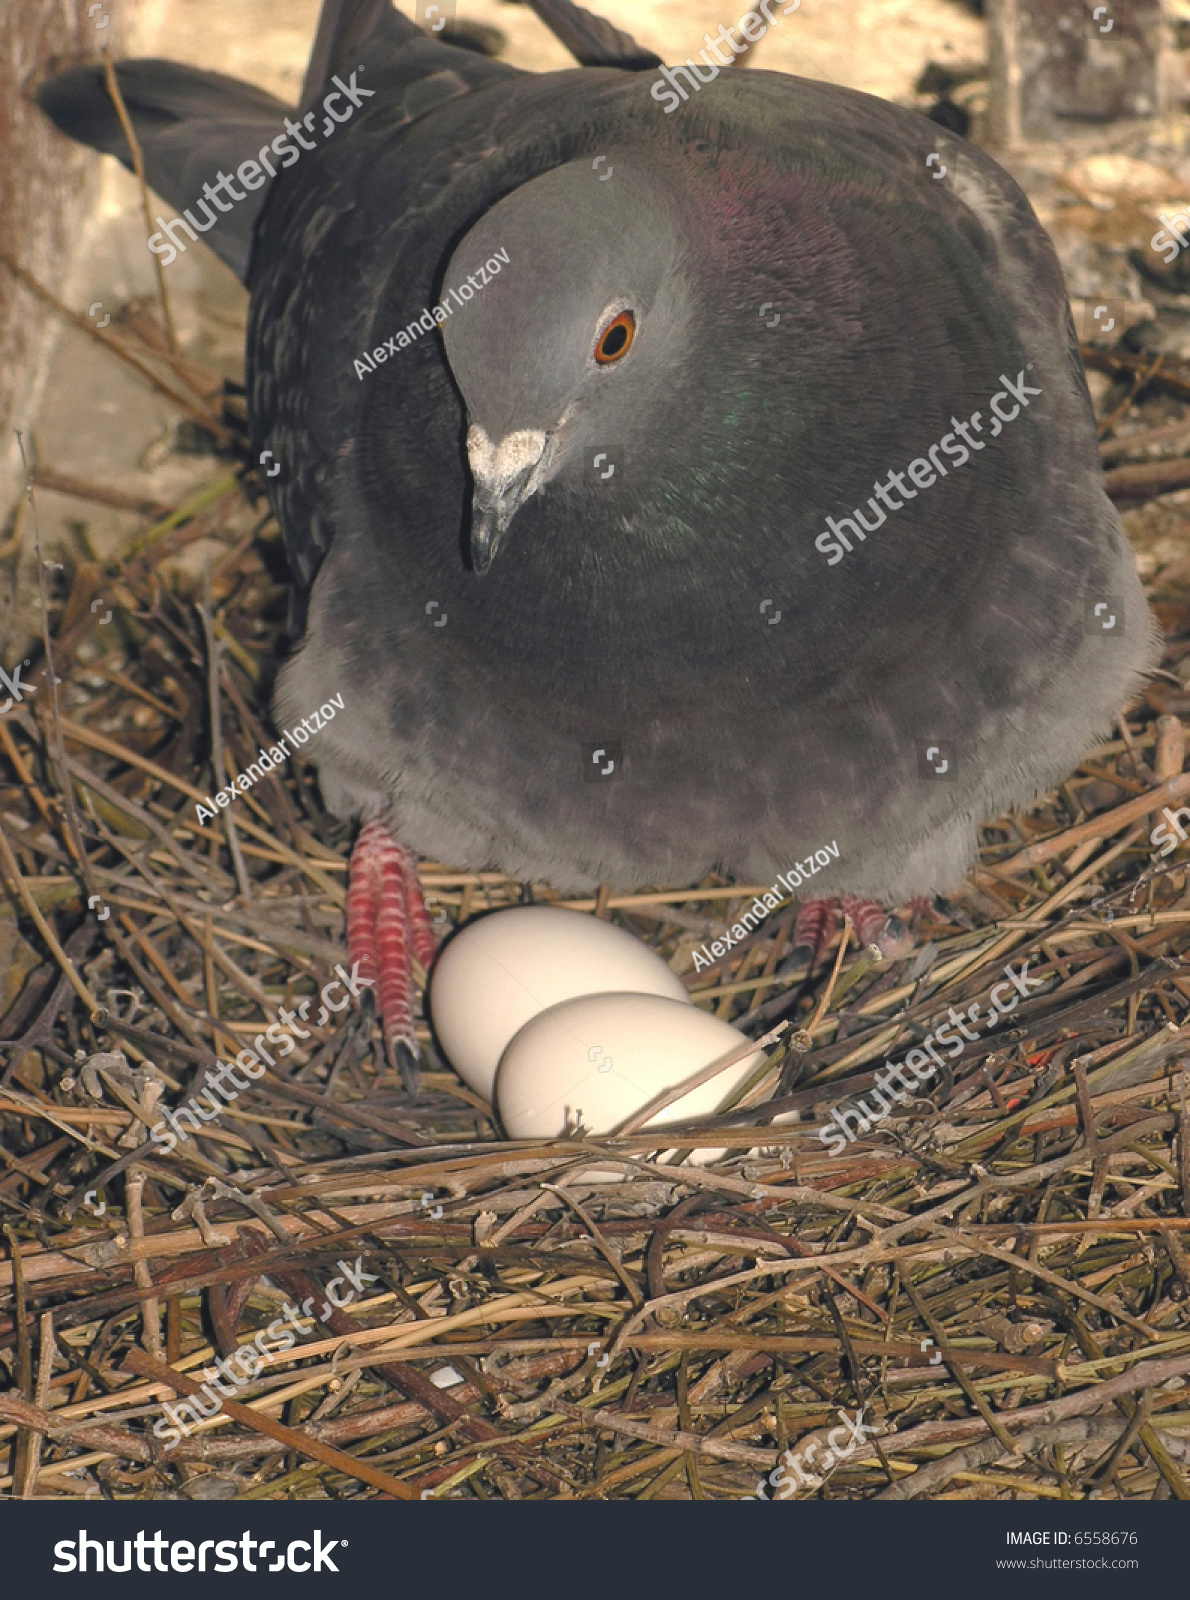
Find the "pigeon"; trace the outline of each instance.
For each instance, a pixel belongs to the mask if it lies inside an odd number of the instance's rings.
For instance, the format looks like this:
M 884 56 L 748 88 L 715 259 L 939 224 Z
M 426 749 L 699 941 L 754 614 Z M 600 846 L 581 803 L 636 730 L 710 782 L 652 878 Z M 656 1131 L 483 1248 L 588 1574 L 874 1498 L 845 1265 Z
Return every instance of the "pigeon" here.
M 360 821 L 347 898 L 347 951 L 371 975 L 393 1061 L 415 1073 L 411 957 L 428 966 L 436 946 L 417 883 L 418 855 L 570 888 L 701 882 L 710 868 L 755 884 L 813 860 L 812 913 L 842 894 L 860 911 L 954 889 L 975 860 L 979 822 L 1035 800 L 1085 756 L 1156 663 L 1158 639 L 1116 514 L 1103 489 L 1094 422 L 1058 261 L 1025 196 L 993 158 L 913 113 L 857 91 L 768 71 L 669 67 L 603 20 L 561 0 L 533 4 L 582 65 L 562 72 L 526 73 L 423 33 L 384 0 L 325 0 L 297 115 L 250 85 L 163 61 L 126 61 L 116 70 L 153 190 L 190 219 L 250 288 L 246 367 L 253 456 L 267 448 L 281 469 L 267 481 L 293 572 L 296 646 L 277 679 L 276 718 L 287 727 L 338 693 L 344 707 L 309 746 L 330 811 Z M 48 79 L 38 100 L 62 130 L 129 163 L 129 152 L 94 67 Z M 244 161 L 263 180 L 235 203 L 219 184 Z M 305 133 L 294 162 L 269 157 L 282 125 Z M 165 216 L 170 242 L 195 247 Z

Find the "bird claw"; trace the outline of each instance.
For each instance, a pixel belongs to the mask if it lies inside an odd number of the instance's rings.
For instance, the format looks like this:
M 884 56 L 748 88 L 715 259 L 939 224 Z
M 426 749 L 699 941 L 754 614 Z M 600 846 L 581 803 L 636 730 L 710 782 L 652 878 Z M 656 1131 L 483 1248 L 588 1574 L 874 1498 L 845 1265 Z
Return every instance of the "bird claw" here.
M 399 1073 L 403 1084 L 411 1100 L 416 1098 L 420 1084 L 420 1067 L 415 1047 L 402 1039 L 397 1039 L 392 1042 L 391 1049 L 393 1066 Z
M 915 939 L 900 917 L 891 914 L 873 942 L 883 960 L 889 961 L 902 959 L 912 953 L 915 947 Z

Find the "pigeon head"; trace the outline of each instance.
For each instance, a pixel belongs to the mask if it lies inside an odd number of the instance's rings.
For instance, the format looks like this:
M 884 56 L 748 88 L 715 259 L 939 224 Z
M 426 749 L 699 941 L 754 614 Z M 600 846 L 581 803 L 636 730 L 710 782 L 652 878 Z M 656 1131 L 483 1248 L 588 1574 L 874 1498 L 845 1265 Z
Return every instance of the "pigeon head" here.
M 473 482 L 471 552 L 475 573 L 485 573 L 519 507 L 555 478 L 580 481 L 589 447 L 632 438 L 661 403 L 689 351 L 693 293 L 683 268 L 683 236 L 669 187 L 638 158 L 611 152 L 605 160 L 606 182 L 587 158 L 558 167 L 520 187 L 490 208 L 461 241 L 447 266 L 442 291 L 470 284 L 475 294 L 442 325 L 446 354 L 468 412 L 467 450 Z

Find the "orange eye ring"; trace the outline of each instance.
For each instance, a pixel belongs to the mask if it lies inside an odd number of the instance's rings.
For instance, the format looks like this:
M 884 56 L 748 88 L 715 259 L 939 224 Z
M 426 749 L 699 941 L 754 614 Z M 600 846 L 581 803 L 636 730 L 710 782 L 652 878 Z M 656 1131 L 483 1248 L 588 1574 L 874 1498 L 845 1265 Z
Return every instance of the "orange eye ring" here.
M 594 354 L 596 362 L 600 364 L 610 364 L 623 358 L 631 347 L 635 334 L 635 317 L 631 311 L 625 309 L 608 323 L 597 338 Z

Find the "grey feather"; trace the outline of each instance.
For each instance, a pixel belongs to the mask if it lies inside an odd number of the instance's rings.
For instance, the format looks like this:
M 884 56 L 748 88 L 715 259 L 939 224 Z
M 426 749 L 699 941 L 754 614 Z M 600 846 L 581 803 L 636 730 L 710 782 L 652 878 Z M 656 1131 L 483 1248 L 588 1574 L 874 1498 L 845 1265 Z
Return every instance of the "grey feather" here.
M 361 51 L 367 50 L 375 58 L 378 48 L 390 55 L 421 34 L 414 25 L 394 10 L 390 0 L 324 0 L 319 19 L 318 28 L 304 78 L 299 108 L 304 112 L 311 106 L 334 75 L 358 62 Z
M 658 67 L 661 63 L 658 56 L 642 48 L 626 33 L 569 0 L 528 0 L 531 8 L 582 65 L 589 67 L 617 67 L 625 70 L 640 71 Z
M 261 146 L 283 131 L 283 118 L 291 109 L 260 89 L 223 75 L 164 60 L 144 59 L 117 64 L 115 78 L 140 145 L 149 187 L 177 212 L 193 206 L 202 194 L 202 184 L 256 156 Z M 99 66 L 80 66 L 56 75 L 38 88 L 37 102 L 64 134 L 119 159 L 128 170 L 133 170 L 132 156 Z M 205 241 L 241 279 L 245 278 L 254 225 L 268 188 L 249 193 L 203 235 Z

